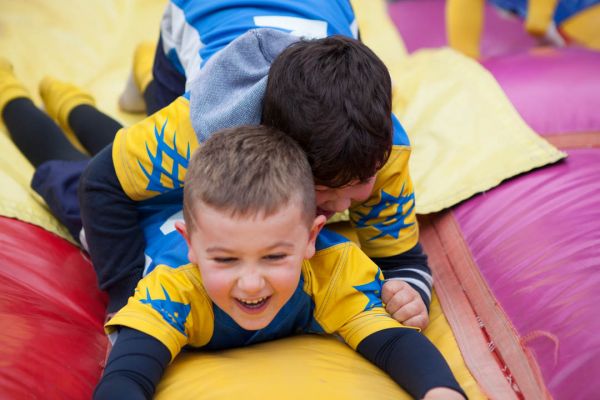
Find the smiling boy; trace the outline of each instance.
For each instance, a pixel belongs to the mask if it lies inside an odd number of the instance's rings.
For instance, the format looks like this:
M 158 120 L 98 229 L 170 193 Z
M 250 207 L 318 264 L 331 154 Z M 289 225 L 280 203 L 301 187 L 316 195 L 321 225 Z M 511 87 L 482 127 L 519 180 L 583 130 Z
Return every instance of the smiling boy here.
M 301 148 L 289 137 L 271 128 L 244 126 L 219 132 L 199 148 L 191 158 L 184 190 L 183 209 L 184 222 L 170 220 L 189 246 L 189 263 L 178 268 L 160 265 L 140 281 L 133 297 L 106 325 L 108 331 L 120 330 L 101 381 L 96 389 L 94 398 L 151 398 L 167 364 L 186 346 L 212 350 L 248 345 L 302 332 L 337 333 L 353 348 L 384 370 L 414 397 L 454 399 L 463 398 L 461 390 L 440 353 L 419 331 L 403 326 L 386 313 L 380 300 L 381 272 L 355 244 L 334 233 L 322 230 L 326 217 L 315 214 L 315 197 L 311 169 Z M 162 214 L 165 207 L 156 207 L 156 213 Z M 152 234 L 146 237 L 151 246 Z M 173 248 L 173 242 L 163 246 Z

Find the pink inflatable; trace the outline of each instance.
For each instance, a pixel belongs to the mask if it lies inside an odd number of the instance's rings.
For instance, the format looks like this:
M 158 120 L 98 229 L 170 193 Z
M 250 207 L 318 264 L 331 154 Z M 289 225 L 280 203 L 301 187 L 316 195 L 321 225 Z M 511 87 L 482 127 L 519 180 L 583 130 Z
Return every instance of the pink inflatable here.
M 577 48 L 536 48 L 529 51 L 489 58 L 482 63 L 495 77 L 523 118 L 535 131 L 545 136 L 569 133 L 579 133 L 600 132 L 600 59 L 600 52 Z
M 597 309 L 600 302 L 600 148 L 600 53 L 578 48 L 534 47 L 535 43 L 523 31 L 522 25 L 502 18 L 488 6 L 481 62 L 494 76 L 524 120 L 537 132 L 568 153 L 565 161 L 514 178 L 447 211 L 423 218 L 423 243 L 429 254 L 440 300 L 465 354 L 478 335 L 484 338 L 518 398 L 594 399 L 600 392 L 600 337 L 597 333 L 600 327 Z M 409 50 L 446 45 L 442 0 L 408 0 L 390 3 L 389 11 Z M 472 372 L 482 381 L 486 378 L 476 363 L 471 359 Z
M 591 399 L 600 392 L 600 382 L 594 378 L 600 376 L 600 336 L 596 334 L 600 329 L 597 307 L 600 303 L 600 194 L 600 149 L 570 149 L 566 161 L 514 179 L 455 208 L 453 212 L 474 260 L 491 292 L 513 326 L 521 344 L 535 358 L 550 393 L 557 399 Z

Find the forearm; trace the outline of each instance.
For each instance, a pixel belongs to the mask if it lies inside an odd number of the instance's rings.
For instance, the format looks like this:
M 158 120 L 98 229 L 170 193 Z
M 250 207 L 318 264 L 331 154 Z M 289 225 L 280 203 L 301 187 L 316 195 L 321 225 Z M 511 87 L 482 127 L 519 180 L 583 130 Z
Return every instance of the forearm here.
M 427 257 L 419 243 L 415 247 L 403 253 L 389 257 L 381 258 L 372 258 L 382 271 L 386 280 L 397 279 L 403 280 L 417 291 L 428 309 L 431 301 L 432 279 L 431 271 L 428 265 Z
M 152 399 L 155 389 L 163 374 L 166 367 L 171 359 L 171 355 L 167 347 L 154 338 L 139 331 L 123 327 L 108 359 L 102 378 L 94 392 L 94 400 L 126 398 L 131 399 Z
M 115 312 L 124 305 L 142 276 L 145 261 L 144 254 L 145 243 L 142 230 L 139 225 L 136 203 L 125 194 L 117 178 L 112 160 L 112 146 L 109 146 L 92 159 L 82 176 L 79 188 L 79 199 L 81 207 L 81 215 L 85 236 L 89 251 L 97 276 L 100 288 L 107 291 L 109 295 L 108 312 Z
M 406 328 L 391 328 L 371 334 L 358 345 L 357 351 L 384 371 L 389 374 L 391 378 L 415 398 L 420 399 L 431 389 L 442 387 L 449 388 L 460 393 L 466 398 L 463 392 L 442 355 L 425 336 L 415 330 Z

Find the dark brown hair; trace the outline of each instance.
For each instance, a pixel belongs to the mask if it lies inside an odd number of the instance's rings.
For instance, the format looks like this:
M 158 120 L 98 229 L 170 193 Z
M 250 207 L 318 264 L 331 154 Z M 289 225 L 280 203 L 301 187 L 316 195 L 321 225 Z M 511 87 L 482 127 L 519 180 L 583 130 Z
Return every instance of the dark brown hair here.
M 341 187 L 353 181 L 365 181 L 374 175 L 386 162 L 391 149 L 393 130 L 391 118 L 391 81 L 386 66 L 369 48 L 357 40 L 340 36 L 314 40 L 303 40 L 293 44 L 285 50 L 274 60 L 269 73 L 262 117 L 263 124 L 272 126 L 288 134 L 299 143 L 306 153 L 314 175 L 315 183 L 331 187 Z

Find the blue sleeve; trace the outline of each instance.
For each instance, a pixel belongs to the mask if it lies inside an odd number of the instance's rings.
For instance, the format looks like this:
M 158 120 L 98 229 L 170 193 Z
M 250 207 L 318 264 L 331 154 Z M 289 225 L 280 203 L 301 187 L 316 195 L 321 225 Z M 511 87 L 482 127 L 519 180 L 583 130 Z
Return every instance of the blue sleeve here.
M 112 158 L 112 143 L 95 156 L 84 171 L 81 178 L 78 192 L 81 209 L 81 217 L 90 256 L 97 275 L 99 287 L 109 293 L 108 313 L 115 312 L 125 305 L 143 274 L 145 259 L 144 253 L 145 243 L 143 232 L 140 226 L 136 202 L 130 199 L 123 190 L 117 178 Z
M 155 389 L 171 359 L 170 353 L 166 346 L 156 339 L 142 332 L 128 328 L 122 328 L 108 359 L 107 364 L 102 377 L 94 392 L 94 400 L 127 398 L 132 400 L 143 399 L 152 399 Z
M 405 328 L 392 328 L 376 332 L 365 338 L 357 347 L 357 351 L 384 371 L 414 398 L 420 399 L 430 390 L 437 387 L 444 387 L 452 389 L 460 393 L 467 398 L 442 355 L 426 337 L 416 330 Z

